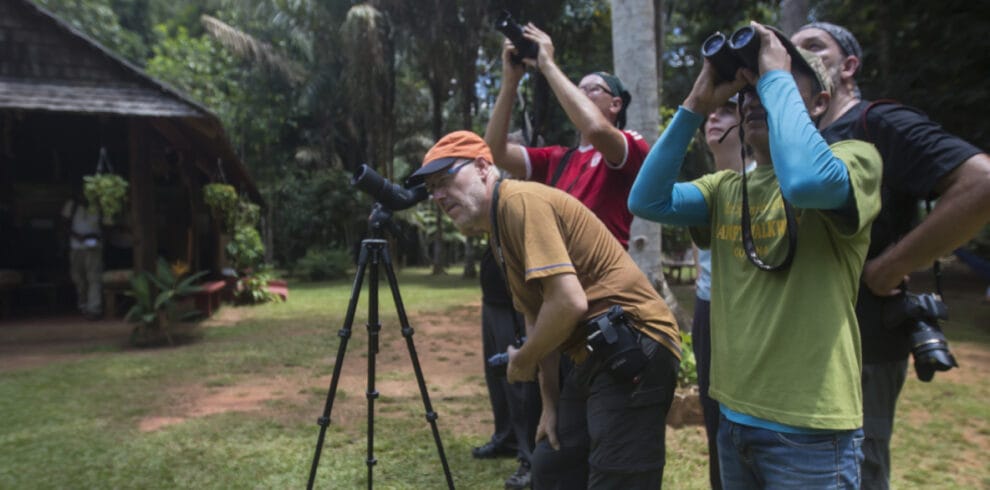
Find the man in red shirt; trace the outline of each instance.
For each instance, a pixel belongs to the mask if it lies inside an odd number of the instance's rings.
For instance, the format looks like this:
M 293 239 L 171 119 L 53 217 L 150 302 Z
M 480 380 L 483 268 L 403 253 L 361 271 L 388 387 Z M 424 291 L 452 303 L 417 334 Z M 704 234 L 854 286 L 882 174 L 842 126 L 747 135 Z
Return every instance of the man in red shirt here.
M 523 36 L 539 46 L 537 59 L 523 58 L 523 64 L 516 64 L 510 59 L 517 49 L 506 39 L 503 50 L 503 81 L 484 135 L 496 165 L 517 178 L 543 182 L 563 190 L 575 197 L 592 210 L 624 247 L 628 247 L 629 229 L 632 217 L 625 204 L 630 188 L 649 150 L 647 142 L 637 132 L 624 130 L 626 113 L 631 97 L 617 77 L 605 72 L 597 72 L 584 76 L 577 86 L 572 83 L 554 61 L 554 48 L 550 36 L 528 23 L 523 29 Z M 574 149 L 558 146 L 530 148 L 508 143 L 507 138 L 513 103 L 526 66 L 536 67 L 543 75 L 571 121 L 580 133 L 580 145 Z

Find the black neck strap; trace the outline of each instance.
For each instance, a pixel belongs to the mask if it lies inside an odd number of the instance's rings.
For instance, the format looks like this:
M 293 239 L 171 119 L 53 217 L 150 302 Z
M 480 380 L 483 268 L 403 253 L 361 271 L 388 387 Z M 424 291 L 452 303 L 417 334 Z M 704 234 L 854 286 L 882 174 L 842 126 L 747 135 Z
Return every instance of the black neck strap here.
M 783 202 L 786 220 L 786 233 L 788 241 L 788 247 L 787 254 L 781 263 L 775 266 L 769 265 L 761 258 L 757 252 L 752 235 L 750 210 L 748 199 L 746 171 L 744 162 L 742 174 L 742 195 L 741 230 L 744 250 L 750 262 L 758 268 L 764 271 L 776 271 L 788 269 L 793 260 L 797 245 L 797 226 L 794 216 L 793 208 L 786 199 L 781 196 Z
M 508 275 L 503 250 L 500 243 L 499 234 L 498 221 L 497 217 L 500 187 L 503 181 L 500 179 L 496 181 L 492 196 L 490 215 L 492 230 L 489 239 L 495 250 L 495 258 L 499 265 L 506 288 L 508 289 Z M 516 313 L 512 317 L 517 348 L 521 344 L 521 340 L 525 335 L 525 328 L 519 324 Z
M 496 181 L 492 195 L 490 214 L 490 218 L 492 230 L 490 240 L 495 249 L 495 256 L 500 266 L 503 276 L 507 284 L 507 274 L 503 251 L 500 244 L 497 214 L 500 186 L 502 183 L 502 178 Z

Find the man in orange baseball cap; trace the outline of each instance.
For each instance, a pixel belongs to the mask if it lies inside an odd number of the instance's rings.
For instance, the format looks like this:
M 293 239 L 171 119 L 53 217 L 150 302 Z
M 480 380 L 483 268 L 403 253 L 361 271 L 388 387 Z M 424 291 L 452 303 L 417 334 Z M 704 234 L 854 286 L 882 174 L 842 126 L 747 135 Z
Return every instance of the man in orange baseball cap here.
M 666 414 L 673 397 L 680 354 L 678 325 L 665 303 L 606 226 L 582 203 L 563 191 L 535 182 L 501 180 L 485 141 L 473 133 L 461 131 L 444 136 L 427 154 L 422 165 L 409 179 L 410 184 L 424 182 L 432 197 L 464 234 L 487 234 L 497 262 L 505 275 L 515 308 L 524 315 L 527 340 L 518 350 L 509 346 L 508 380 L 512 382 L 536 380 L 538 367 L 543 406 L 532 463 L 533 488 L 585 488 L 589 486 L 615 488 L 659 488 L 662 482 Z M 562 381 L 558 377 L 561 352 L 569 356 L 576 365 Z

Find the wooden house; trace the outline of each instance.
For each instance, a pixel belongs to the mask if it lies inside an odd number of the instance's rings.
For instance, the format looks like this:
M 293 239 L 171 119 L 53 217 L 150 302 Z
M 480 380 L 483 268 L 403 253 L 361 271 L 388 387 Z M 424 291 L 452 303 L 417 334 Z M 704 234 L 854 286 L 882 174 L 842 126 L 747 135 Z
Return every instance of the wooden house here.
M 74 292 L 69 279 L 66 236 L 60 232 L 62 207 L 81 185 L 83 176 L 95 173 L 101 150 L 105 150 L 113 171 L 129 182 L 129 204 L 124 216 L 105 235 L 106 268 L 150 270 L 159 257 L 187 263 L 192 270 L 211 270 L 218 274 L 221 261 L 220 232 L 203 203 L 202 185 L 226 181 L 260 205 L 260 194 L 230 143 L 217 116 L 198 103 L 152 77 L 29 0 L 0 0 L 0 301 L 6 300 L 6 309 L 22 307 L 40 309 L 73 304 Z

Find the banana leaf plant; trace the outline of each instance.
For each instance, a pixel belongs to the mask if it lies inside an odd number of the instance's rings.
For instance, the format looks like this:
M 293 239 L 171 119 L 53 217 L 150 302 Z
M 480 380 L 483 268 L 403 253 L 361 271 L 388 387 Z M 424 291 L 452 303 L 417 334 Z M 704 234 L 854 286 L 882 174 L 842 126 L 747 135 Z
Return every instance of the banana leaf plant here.
M 201 287 L 193 284 L 209 271 L 202 271 L 183 277 L 181 271 L 183 267 L 172 268 L 164 259 L 159 258 L 154 275 L 147 271 L 134 275 L 131 279 L 132 289 L 125 294 L 134 298 L 135 303 L 125 316 L 125 320 L 136 323 L 130 339 L 133 345 L 143 340 L 163 334 L 171 346 L 173 342 L 169 330 L 172 324 L 177 321 L 185 321 L 200 315 L 198 310 L 180 311 L 178 307 L 180 300 L 201 290 Z

